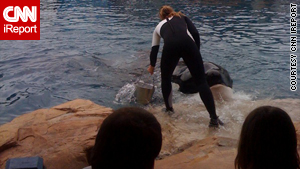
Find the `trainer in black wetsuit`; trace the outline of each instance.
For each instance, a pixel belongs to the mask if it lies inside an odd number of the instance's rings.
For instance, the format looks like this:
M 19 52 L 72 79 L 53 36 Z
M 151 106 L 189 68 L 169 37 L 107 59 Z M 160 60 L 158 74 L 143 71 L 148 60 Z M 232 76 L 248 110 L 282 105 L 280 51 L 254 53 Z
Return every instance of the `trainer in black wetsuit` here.
M 150 65 L 148 70 L 152 75 L 153 73 L 156 62 L 159 49 L 160 39 L 162 36 L 164 43 L 161 60 L 161 82 L 162 92 L 167 112 L 168 111 L 174 111 L 172 105 L 172 91 L 171 78 L 174 70 L 180 58 L 182 58 L 186 64 L 198 87 L 199 94 L 206 108 L 210 115 L 211 120 L 209 127 L 215 127 L 222 123 L 218 118 L 216 114 L 215 106 L 213 96 L 209 87 L 206 81 L 205 76 L 202 58 L 199 51 L 200 47 L 200 39 L 199 34 L 196 28 L 189 18 L 180 13 L 176 13 L 171 7 L 167 6 L 163 6 L 160 10 L 160 16 L 162 20 L 156 27 L 153 33 L 152 46 L 150 57 Z

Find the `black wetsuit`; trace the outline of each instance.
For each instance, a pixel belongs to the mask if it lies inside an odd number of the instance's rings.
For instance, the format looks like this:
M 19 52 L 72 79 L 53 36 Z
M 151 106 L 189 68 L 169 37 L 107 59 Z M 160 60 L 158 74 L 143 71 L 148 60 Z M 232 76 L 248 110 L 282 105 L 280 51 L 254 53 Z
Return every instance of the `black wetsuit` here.
M 202 58 L 199 50 L 200 48 L 200 39 L 199 34 L 196 28 L 189 18 L 185 16 L 180 17 L 174 16 L 167 19 L 162 20 L 157 26 L 153 32 L 152 47 L 150 57 L 150 62 L 151 66 L 155 67 L 161 36 L 164 40 L 164 43 L 161 61 L 161 82 L 162 92 L 167 111 L 168 110 L 172 110 L 172 89 L 171 80 L 173 72 L 180 58 L 182 58 L 186 64 L 197 85 L 200 96 L 205 106 L 209 113 L 211 118 L 217 118 L 215 110 L 215 106 L 213 96 L 205 78 L 205 76 Z

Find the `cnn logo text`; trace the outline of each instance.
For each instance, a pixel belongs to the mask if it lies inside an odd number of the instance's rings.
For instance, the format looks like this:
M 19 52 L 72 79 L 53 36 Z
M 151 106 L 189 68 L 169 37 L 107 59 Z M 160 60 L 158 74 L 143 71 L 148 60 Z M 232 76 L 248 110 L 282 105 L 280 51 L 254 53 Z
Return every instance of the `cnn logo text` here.
M 8 2 L 4 2 L 4 4 L 0 3 L 0 8 L 2 12 L 3 16 L 0 21 L 4 27 L 0 33 L 0 40 L 40 40 L 40 1 L 38 0 L 25 1 L 16 0 L 18 1 Z

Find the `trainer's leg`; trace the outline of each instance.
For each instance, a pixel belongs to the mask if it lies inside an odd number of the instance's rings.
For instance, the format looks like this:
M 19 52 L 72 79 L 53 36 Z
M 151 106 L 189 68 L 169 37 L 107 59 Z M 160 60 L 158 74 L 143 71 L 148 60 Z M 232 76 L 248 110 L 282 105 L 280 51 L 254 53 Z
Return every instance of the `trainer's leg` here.
M 197 85 L 201 100 L 202 100 L 206 108 L 210 115 L 210 118 L 216 119 L 217 117 L 215 107 L 214 99 L 212 93 L 208 84 L 207 83 L 205 76 L 204 68 L 202 58 L 200 53 L 197 48 L 193 48 L 189 47 L 187 51 L 183 53 L 183 59 L 187 66 L 193 78 Z
M 179 60 L 178 54 L 171 52 L 168 50 L 164 48 L 162 55 L 161 62 L 161 84 L 162 92 L 164 100 L 165 106 L 166 106 L 166 110 L 173 110 L 172 103 L 172 87 L 171 80 L 173 72 Z
M 210 118 L 216 119 L 217 117 L 215 107 L 214 99 L 212 93 L 208 84 L 206 83 L 202 83 L 204 84 L 199 85 L 199 93 L 202 100 L 206 108 L 210 115 Z

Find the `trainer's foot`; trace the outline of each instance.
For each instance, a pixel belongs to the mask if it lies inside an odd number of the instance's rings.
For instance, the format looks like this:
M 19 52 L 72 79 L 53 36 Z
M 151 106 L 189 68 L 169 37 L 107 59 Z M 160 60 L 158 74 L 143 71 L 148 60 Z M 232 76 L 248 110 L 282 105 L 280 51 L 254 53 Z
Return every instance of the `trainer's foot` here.
M 173 108 L 171 107 L 172 108 L 167 108 L 169 109 L 165 108 L 162 110 L 167 113 L 169 115 L 173 115 L 175 112 Z
M 210 120 L 209 127 L 219 128 L 219 125 L 223 126 L 224 124 L 218 117 L 215 119 L 211 118 Z

